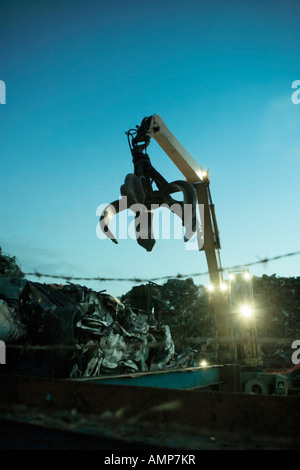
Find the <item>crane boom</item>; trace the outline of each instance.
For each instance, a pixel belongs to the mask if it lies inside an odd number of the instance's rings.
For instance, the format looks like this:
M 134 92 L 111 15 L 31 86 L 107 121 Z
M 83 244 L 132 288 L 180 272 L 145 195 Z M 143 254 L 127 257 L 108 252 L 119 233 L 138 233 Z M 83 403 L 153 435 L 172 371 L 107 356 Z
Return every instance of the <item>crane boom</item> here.
M 230 343 L 230 334 L 227 322 L 227 304 L 224 299 L 224 293 L 220 292 L 223 280 L 223 272 L 221 264 L 220 253 L 221 246 L 219 232 L 216 219 L 215 210 L 210 191 L 208 174 L 189 153 L 170 131 L 160 116 L 156 114 L 151 117 L 149 129 L 146 134 L 155 140 L 181 172 L 188 182 L 192 183 L 196 190 L 199 204 L 203 204 L 204 208 L 202 224 L 204 239 L 204 244 L 198 248 L 205 251 L 210 281 L 217 288 L 217 292 L 214 293 L 213 308 L 217 324 L 219 340 L 222 338 L 227 344 L 223 346 L 230 361 L 232 352 L 230 347 L 228 347 L 228 340 Z
M 201 224 L 204 228 L 204 246 L 199 248 L 205 251 L 211 283 L 219 285 L 223 280 L 220 256 L 220 241 L 219 232 L 216 220 L 215 211 L 209 187 L 209 180 L 206 172 L 176 138 L 168 128 L 160 116 L 156 114 L 152 116 L 147 136 L 155 138 L 155 140 L 177 167 L 188 181 L 193 184 L 196 189 L 199 203 L 204 205 L 204 219 Z
M 219 352 L 218 356 L 221 362 L 233 360 L 232 340 L 228 323 L 228 303 L 222 290 L 223 282 L 223 272 L 220 257 L 220 237 L 216 219 L 215 210 L 211 197 L 209 175 L 188 152 L 167 127 L 159 115 L 155 114 L 143 119 L 141 125 L 126 132 L 128 138 L 134 165 L 134 173 L 126 176 L 124 184 L 121 188 L 122 197 L 126 196 L 130 202 L 130 207 L 134 208 L 134 203 L 139 203 L 139 209 L 136 213 L 136 231 L 138 243 L 148 251 L 152 250 L 155 242 L 152 231 L 152 203 L 155 202 L 156 206 L 167 202 L 171 211 L 173 202 L 177 202 L 170 197 L 173 192 L 183 191 L 185 201 L 181 203 L 182 215 L 186 208 L 192 206 L 192 217 L 186 221 L 184 215 L 182 218 L 185 229 L 185 240 L 190 239 L 197 229 L 198 249 L 205 252 L 210 282 L 215 288 L 211 301 L 211 305 L 216 322 L 217 330 L 217 347 Z M 152 137 L 185 177 L 185 181 L 177 181 L 169 183 L 155 170 L 146 151 Z M 115 201 L 104 210 L 100 219 L 100 224 L 104 232 L 117 244 L 115 237 L 109 232 L 108 225 L 112 217 L 124 207 L 119 201 Z M 200 209 L 201 204 L 205 210 L 199 210 L 202 232 L 200 237 L 200 230 L 196 215 L 196 208 Z M 158 191 L 152 191 L 152 181 L 158 186 Z M 144 232 L 140 232 L 140 227 L 144 225 L 148 228 Z
M 202 182 L 204 170 L 182 145 L 167 127 L 160 115 L 154 114 L 151 119 L 149 130 L 147 133 L 150 137 L 153 137 L 160 146 L 178 168 L 188 181 L 192 183 Z

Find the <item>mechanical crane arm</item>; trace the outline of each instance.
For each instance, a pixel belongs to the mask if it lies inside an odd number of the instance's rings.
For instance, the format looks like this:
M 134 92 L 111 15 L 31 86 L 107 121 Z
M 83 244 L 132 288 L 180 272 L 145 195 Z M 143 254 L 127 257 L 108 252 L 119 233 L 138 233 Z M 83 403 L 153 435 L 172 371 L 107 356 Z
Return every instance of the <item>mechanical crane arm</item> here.
M 221 347 L 225 360 L 230 359 L 232 353 L 226 341 L 230 341 L 230 334 L 228 329 L 226 303 L 220 289 L 223 282 L 223 275 L 220 258 L 220 238 L 209 186 L 209 175 L 193 158 L 169 130 L 160 116 L 155 114 L 142 120 L 141 125 L 127 132 L 131 152 L 134 166 L 134 174 L 126 175 L 125 182 L 121 188 L 121 195 L 129 200 L 131 207 L 138 205 L 136 213 L 136 228 L 146 220 L 148 229 L 147 233 L 137 236 L 138 243 L 149 251 L 153 248 L 155 242 L 152 232 L 152 207 L 153 201 L 158 206 L 166 202 L 172 211 L 172 203 L 179 203 L 171 198 L 170 194 L 179 191 L 183 191 L 184 199 L 182 206 L 183 211 L 186 204 L 192 206 L 193 210 L 190 219 L 182 218 L 185 229 L 185 242 L 195 233 L 197 227 L 196 218 L 196 212 L 197 201 L 204 206 L 202 225 L 204 237 L 204 243 L 199 243 L 200 238 L 198 235 L 199 250 L 205 251 L 209 274 L 211 283 L 218 289 L 214 295 L 213 308 L 217 324 L 219 338 L 223 340 Z M 152 137 L 155 140 L 182 173 L 186 180 L 169 183 L 153 168 L 146 151 Z M 122 199 L 107 206 L 100 217 L 100 225 L 104 233 L 117 243 L 115 238 L 108 228 L 109 223 L 116 213 L 128 208 L 126 204 L 122 204 Z M 159 191 L 153 191 L 152 186 L 154 181 Z
M 140 129 L 143 129 L 141 135 L 137 134 L 136 139 L 143 138 L 142 134 L 154 139 L 169 157 L 185 177 L 188 182 L 192 183 L 196 190 L 199 204 L 204 204 L 204 220 L 202 220 L 202 227 L 204 227 L 204 246 L 198 249 L 204 249 L 212 284 L 219 286 L 222 282 L 223 278 L 220 257 L 220 238 L 216 218 L 214 205 L 212 201 L 209 185 L 209 178 L 207 173 L 188 152 L 170 131 L 160 116 L 155 114 L 149 118 L 145 118 Z M 149 126 L 146 132 L 145 125 Z

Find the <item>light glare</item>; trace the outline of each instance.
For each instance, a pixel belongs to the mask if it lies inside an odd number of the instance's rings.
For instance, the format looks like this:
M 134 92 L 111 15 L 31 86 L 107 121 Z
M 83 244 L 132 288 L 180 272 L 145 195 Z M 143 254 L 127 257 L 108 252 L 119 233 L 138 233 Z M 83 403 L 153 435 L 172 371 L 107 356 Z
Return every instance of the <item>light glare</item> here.
M 244 318 L 248 318 L 252 316 L 253 312 L 251 307 L 247 305 L 243 305 L 241 308 L 241 314 Z

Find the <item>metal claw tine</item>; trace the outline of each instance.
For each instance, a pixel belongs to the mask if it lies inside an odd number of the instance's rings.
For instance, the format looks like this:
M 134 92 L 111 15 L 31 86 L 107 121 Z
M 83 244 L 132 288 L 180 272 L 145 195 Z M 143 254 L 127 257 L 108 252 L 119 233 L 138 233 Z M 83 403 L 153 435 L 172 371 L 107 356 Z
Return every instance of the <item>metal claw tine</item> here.
M 145 210 L 136 213 L 135 226 L 136 233 L 136 237 L 138 244 L 144 248 L 149 252 L 152 250 L 156 242 L 154 238 L 152 227 L 153 219 L 153 212 L 150 210 Z
M 182 220 L 182 225 L 185 227 L 184 242 L 188 241 L 192 238 L 195 233 L 197 229 L 197 224 L 196 217 L 192 215 L 191 217 L 187 217 L 187 212 L 184 212 L 184 202 L 175 200 L 170 196 L 166 196 L 165 200 L 166 208 L 170 208 L 168 209 Z
M 196 192 L 192 184 L 188 182 L 184 181 L 175 181 L 163 187 L 160 191 L 165 200 L 168 205 L 170 210 L 182 219 L 182 223 L 185 228 L 185 232 L 184 241 L 188 241 L 193 236 L 196 231 L 196 213 L 197 197 Z M 175 200 L 169 195 L 178 191 L 183 192 L 184 198 L 183 202 Z M 178 206 L 180 206 L 180 211 L 177 210 Z
M 123 203 L 124 199 L 122 198 L 121 200 L 117 200 L 106 206 L 101 215 L 99 221 L 102 232 L 116 244 L 118 244 L 118 241 L 110 230 L 109 225 L 114 216 L 126 209 L 127 209 L 126 203 Z

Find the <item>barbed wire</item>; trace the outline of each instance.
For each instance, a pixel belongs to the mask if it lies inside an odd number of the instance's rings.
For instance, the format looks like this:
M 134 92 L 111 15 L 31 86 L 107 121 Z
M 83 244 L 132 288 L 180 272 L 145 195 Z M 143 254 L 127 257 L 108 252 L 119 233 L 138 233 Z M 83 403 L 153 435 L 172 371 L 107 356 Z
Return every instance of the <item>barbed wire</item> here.
M 123 282 L 123 281 L 136 283 L 149 282 L 154 282 L 171 279 L 182 279 L 194 277 L 200 277 L 208 275 L 214 272 L 224 272 L 232 270 L 235 270 L 252 267 L 261 264 L 267 265 L 269 262 L 273 262 L 285 258 L 300 255 L 300 250 L 271 257 L 267 257 L 251 262 L 224 267 L 215 270 L 209 271 L 186 274 L 168 275 L 148 278 L 134 277 L 103 277 L 105 276 L 90 277 L 66 275 L 43 273 L 36 271 L 23 274 L 26 276 L 33 276 L 39 278 L 43 277 L 47 278 L 58 279 L 69 281 L 96 281 L 103 282 L 112 281 Z

